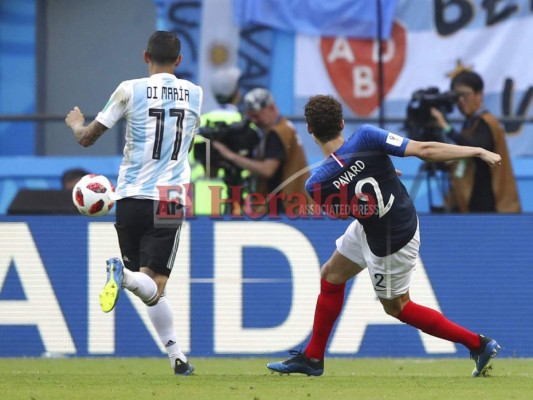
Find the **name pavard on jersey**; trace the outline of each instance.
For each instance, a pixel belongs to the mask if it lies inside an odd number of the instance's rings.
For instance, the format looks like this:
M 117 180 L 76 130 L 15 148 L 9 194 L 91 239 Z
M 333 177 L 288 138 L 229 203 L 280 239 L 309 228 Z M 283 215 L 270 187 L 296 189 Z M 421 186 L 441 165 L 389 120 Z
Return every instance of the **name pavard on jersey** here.
M 395 168 L 389 155 L 403 157 L 410 140 L 382 129 L 364 124 L 350 136 L 337 151 L 333 153 L 316 168 L 306 183 L 306 189 L 315 203 L 319 204 L 319 210 L 310 210 L 316 215 L 318 211 L 324 214 L 340 218 L 354 217 L 363 225 L 371 250 L 378 256 L 396 251 L 412 238 L 417 227 L 417 218 L 413 203 L 405 187 L 397 176 Z

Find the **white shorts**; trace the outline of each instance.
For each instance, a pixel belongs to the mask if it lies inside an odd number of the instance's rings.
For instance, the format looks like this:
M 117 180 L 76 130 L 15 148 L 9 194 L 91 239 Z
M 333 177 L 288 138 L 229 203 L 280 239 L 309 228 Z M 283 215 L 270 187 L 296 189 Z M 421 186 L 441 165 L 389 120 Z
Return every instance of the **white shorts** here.
M 362 226 L 356 219 L 348 227 L 343 235 L 336 240 L 337 251 L 350 260 L 357 264 L 362 268 L 367 268 L 375 291 L 378 297 L 386 299 L 392 299 L 404 294 L 409 290 L 412 276 L 418 258 L 420 242 L 420 235 L 418 225 L 414 236 L 405 246 L 393 254 L 383 257 L 379 257 L 373 254 L 368 245 L 366 235 Z

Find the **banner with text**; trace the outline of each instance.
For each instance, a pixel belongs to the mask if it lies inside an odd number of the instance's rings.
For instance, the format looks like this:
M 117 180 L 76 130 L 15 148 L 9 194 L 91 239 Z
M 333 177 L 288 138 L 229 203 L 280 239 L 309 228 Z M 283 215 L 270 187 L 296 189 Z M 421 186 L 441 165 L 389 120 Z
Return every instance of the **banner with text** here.
M 449 90 L 451 74 L 463 68 L 473 69 L 484 78 L 484 106 L 498 116 L 529 118 L 530 105 L 533 101 L 533 72 L 525 55 L 529 53 L 533 36 L 533 8 L 529 0 L 518 0 L 503 2 L 496 0 L 437 0 L 422 2 L 398 0 L 391 36 L 382 47 L 384 115 L 391 118 L 406 117 L 407 105 L 414 91 L 435 87 L 442 91 Z M 301 110 L 308 97 L 319 93 L 336 95 L 345 103 L 346 114 L 358 117 L 377 117 L 379 103 L 378 41 L 348 38 L 341 36 L 330 37 L 299 34 L 296 39 L 295 62 L 295 82 L 296 110 Z M 503 121 L 511 153 L 516 156 L 533 154 L 533 126 L 520 123 Z M 456 111 L 449 117 L 460 118 L 460 114 Z
M 319 291 L 319 268 L 332 254 L 335 240 L 344 230 L 349 221 L 319 220 L 300 220 L 256 221 L 197 218 L 187 221 L 182 231 L 179 251 L 167 288 L 180 344 L 185 352 L 193 356 L 286 355 L 286 351 L 304 346 L 310 335 L 316 298 Z M 100 310 L 98 294 L 105 282 L 105 260 L 120 253 L 111 217 L 93 219 L 81 217 L 3 217 L 0 221 L 0 357 L 31 357 L 45 355 L 84 356 L 159 356 L 163 352 L 141 301 L 124 289 L 114 311 L 106 315 Z M 533 279 L 533 247 L 533 216 L 429 216 L 420 216 L 422 236 L 421 257 L 410 292 L 413 300 L 441 311 L 451 319 L 472 330 L 497 338 L 503 347 L 501 357 L 533 357 L 533 346 L 529 339 L 533 330 L 529 301 Z M 461 346 L 428 336 L 385 314 L 374 293 L 367 272 L 363 272 L 347 286 L 345 306 L 331 337 L 328 348 L 328 356 L 417 357 L 467 357 L 468 352 Z M 473 236 L 476 240 L 475 252 L 472 247 Z
M 154 0 L 157 10 L 157 29 L 173 31 L 182 39 L 183 64 L 177 69 L 179 76 L 191 80 L 204 88 L 204 95 L 203 112 L 210 111 L 218 106 L 211 89 L 213 82 L 213 75 L 220 69 L 236 66 L 240 68 L 242 72 L 240 86 L 243 93 L 257 86 L 269 87 L 271 83 L 270 78 L 271 62 L 274 40 L 272 29 L 263 25 L 253 24 L 241 28 L 233 21 L 233 0 L 193 0 L 184 2 L 179 0 Z

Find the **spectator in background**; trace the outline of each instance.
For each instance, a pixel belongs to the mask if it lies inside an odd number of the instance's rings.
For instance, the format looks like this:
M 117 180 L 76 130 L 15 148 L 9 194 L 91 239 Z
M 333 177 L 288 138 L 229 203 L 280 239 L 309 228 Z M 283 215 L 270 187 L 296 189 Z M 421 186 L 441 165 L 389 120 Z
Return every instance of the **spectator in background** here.
M 241 70 L 236 67 L 221 68 L 214 74 L 211 84 L 211 90 L 213 95 L 218 103 L 218 107 L 206 113 L 202 114 L 201 119 L 201 126 L 212 127 L 219 122 L 224 122 L 228 125 L 242 120 L 242 116 L 237 107 L 241 97 L 239 87 L 239 83 L 241 75 Z
M 79 180 L 89 173 L 89 172 L 81 168 L 73 168 L 65 171 L 61 177 L 62 189 L 66 191 L 71 191 Z
M 72 191 L 77 182 L 84 176 L 90 173 L 82 168 L 72 168 L 64 171 L 61 177 L 61 189 L 44 189 L 22 188 L 19 190 L 7 209 L 7 214 L 12 215 L 81 215 L 72 200 Z
M 265 197 L 265 201 L 255 206 L 254 212 L 275 214 L 284 211 L 294 201 L 300 201 L 307 199 L 305 189 L 305 182 L 309 176 L 306 157 L 301 141 L 292 123 L 281 115 L 271 93 L 266 88 L 254 88 L 244 96 L 244 111 L 246 115 L 262 132 L 262 137 L 253 159 L 242 156 L 232 151 L 220 142 L 214 142 L 213 146 L 219 151 L 224 158 L 241 168 L 249 170 L 257 178 L 256 193 Z M 301 195 L 297 200 L 292 194 Z
M 226 67 L 218 70 L 213 76 L 211 84 L 211 91 L 218 104 L 217 108 L 201 115 L 201 128 L 215 128 L 221 124 L 230 125 L 242 121 L 242 115 L 238 109 L 237 105 L 241 99 L 239 87 L 239 82 L 241 75 L 240 69 L 236 67 Z M 220 194 L 222 199 L 228 199 L 228 188 L 224 180 L 224 171 L 216 166 L 208 172 L 205 169 L 203 164 L 196 159 L 195 151 L 192 151 L 189 157 L 191 165 L 191 182 L 193 186 L 194 215 L 206 215 L 211 213 L 212 209 L 211 199 L 212 187 L 221 187 Z M 200 135 L 195 135 L 194 142 L 195 147 L 200 146 L 205 155 L 205 150 L 204 139 Z M 237 204 L 232 204 L 231 210 L 237 212 L 234 208 L 240 206 Z
M 522 212 L 516 183 L 507 147 L 504 130 L 494 115 L 483 108 L 483 81 L 480 75 L 472 71 L 464 70 L 453 77 L 451 83 L 451 90 L 458 94 L 458 107 L 460 111 L 466 118 L 460 132 L 456 131 L 446 120 L 443 114 L 437 108 L 432 108 L 431 112 L 438 125 L 449 139 L 458 145 L 479 147 L 500 154 L 502 158 L 501 167 L 492 169 L 480 159 L 463 159 L 454 163 L 451 173 L 450 207 L 452 211 L 467 212 L 494 212 L 517 213 Z

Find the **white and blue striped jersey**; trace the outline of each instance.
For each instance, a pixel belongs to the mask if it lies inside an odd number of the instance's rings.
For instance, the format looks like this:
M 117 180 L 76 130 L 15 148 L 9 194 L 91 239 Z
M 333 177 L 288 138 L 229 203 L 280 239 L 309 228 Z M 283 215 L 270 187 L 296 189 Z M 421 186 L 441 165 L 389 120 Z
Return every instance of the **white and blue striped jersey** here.
M 169 73 L 158 73 L 146 78 L 124 81 L 117 88 L 102 111 L 97 115 L 96 120 L 108 128 L 113 127 L 123 116 L 127 121 L 123 158 L 119 171 L 115 199 L 130 197 L 158 200 L 159 196 L 159 187 L 175 187 L 190 183 L 190 168 L 188 158 L 189 148 L 199 126 L 203 93 L 202 88 L 186 80 L 180 79 Z
M 313 173 L 306 183 L 306 189 L 315 202 L 322 206 L 323 210 L 333 215 L 345 214 L 356 218 L 362 225 L 366 234 L 369 247 L 374 254 L 381 257 L 394 253 L 407 244 L 416 232 L 418 220 L 414 206 L 406 189 L 398 177 L 389 155 L 403 157 L 409 139 L 394 134 L 370 125 L 362 125 L 338 150 L 330 155 Z

